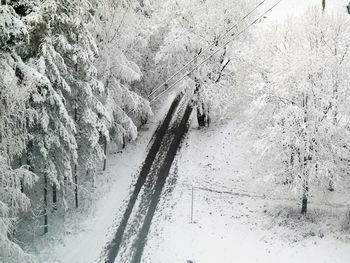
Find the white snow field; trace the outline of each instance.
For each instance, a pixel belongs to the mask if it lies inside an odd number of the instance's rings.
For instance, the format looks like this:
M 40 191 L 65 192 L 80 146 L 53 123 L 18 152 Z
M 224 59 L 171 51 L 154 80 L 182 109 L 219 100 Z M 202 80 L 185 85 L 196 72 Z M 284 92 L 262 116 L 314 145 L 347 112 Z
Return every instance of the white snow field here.
M 309 205 L 309 214 L 305 217 L 299 217 L 299 202 L 288 192 L 275 191 L 271 184 L 267 184 L 252 173 L 254 164 L 249 162 L 251 156 L 244 140 L 236 132 L 238 126 L 234 121 L 214 127 L 198 130 L 194 124 L 177 157 L 166 185 L 162 199 L 155 214 L 142 260 L 146 263 L 170 263 L 187 262 L 202 263 L 265 262 L 309 262 L 346 263 L 350 262 L 350 233 L 342 230 L 342 217 L 348 210 L 347 206 L 338 206 L 331 199 L 350 201 L 349 187 L 345 186 L 326 196 L 315 195 Z M 138 143 L 127 148 L 124 152 L 113 157 L 105 177 L 110 185 L 109 190 L 101 194 L 101 199 L 95 204 L 96 212 L 80 222 L 74 222 L 72 226 L 76 231 L 64 231 L 59 239 L 46 240 L 45 248 L 39 255 L 42 262 L 57 263 L 79 263 L 100 262 L 101 253 L 115 231 L 115 225 L 119 220 L 124 208 L 123 202 L 127 200 L 132 180 L 146 155 L 146 148 L 158 121 L 154 121 L 149 130 L 141 133 Z M 193 219 L 191 224 L 191 210 L 192 184 L 194 188 Z
M 309 214 L 305 219 L 299 216 L 299 203 L 287 192 L 283 195 L 266 187 L 263 181 L 257 181 L 251 171 L 254 164 L 249 162 L 250 156 L 245 144 L 236 133 L 237 125 L 233 122 L 224 125 L 203 130 L 192 129 L 181 150 L 169 181 L 170 186 L 176 181 L 175 187 L 171 193 L 168 188 L 162 203 L 155 216 L 142 262 L 153 263 L 167 263 L 190 262 L 206 263 L 285 262 L 309 262 L 346 263 L 350 262 L 350 235 L 342 232 L 342 218 L 335 214 L 345 214 L 348 209 L 334 208 L 335 204 L 322 205 L 326 199 L 316 197 L 311 200 Z M 350 203 L 349 188 L 338 189 L 338 194 Z M 194 185 L 193 220 L 191 225 L 191 207 L 192 185 Z

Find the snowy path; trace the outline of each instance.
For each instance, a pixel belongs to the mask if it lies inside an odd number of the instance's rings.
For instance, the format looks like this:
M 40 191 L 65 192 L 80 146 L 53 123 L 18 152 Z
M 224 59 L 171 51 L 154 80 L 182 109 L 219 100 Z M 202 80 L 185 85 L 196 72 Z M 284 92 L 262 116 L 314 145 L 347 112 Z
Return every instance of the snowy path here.
M 116 230 L 113 238 L 107 246 L 105 255 L 101 260 L 108 263 L 119 262 L 131 262 L 136 263 L 141 262 L 143 251 L 145 246 L 148 233 L 152 220 L 161 196 L 164 185 L 182 139 L 188 128 L 188 121 L 192 112 L 192 106 L 185 106 L 189 103 L 187 98 L 181 99 L 182 95 L 174 100 L 164 121 L 157 131 L 154 140 L 153 144 L 144 163 L 123 217 Z

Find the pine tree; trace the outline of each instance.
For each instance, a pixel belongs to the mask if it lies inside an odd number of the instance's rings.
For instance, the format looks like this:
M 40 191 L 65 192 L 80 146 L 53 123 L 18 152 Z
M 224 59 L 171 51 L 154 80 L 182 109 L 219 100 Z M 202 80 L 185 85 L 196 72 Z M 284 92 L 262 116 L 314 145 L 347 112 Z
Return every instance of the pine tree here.
M 85 1 L 68 1 L 64 0 L 56 1 L 48 0 L 42 2 L 39 9 L 28 18 L 31 30 L 31 43 L 35 46 L 30 50 L 38 50 L 39 54 L 28 54 L 35 57 L 39 56 L 37 64 L 41 72 L 46 75 L 52 85 L 53 98 L 50 105 L 44 105 L 45 110 L 50 110 L 53 115 L 49 115 L 54 126 L 46 125 L 51 129 L 51 133 L 57 133 L 52 139 L 60 145 L 58 151 L 53 147 L 52 157 L 57 161 L 47 164 L 46 174 L 51 185 L 58 188 L 66 182 L 72 182 L 74 186 L 75 198 L 75 204 L 78 208 L 78 179 L 79 167 L 83 168 L 82 172 L 94 176 L 96 172 L 96 162 L 104 157 L 104 152 L 99 143 L 100 135 L 108 136 L 106 125 L 108 121 L 106 110 L 99 98 L 104 92 L 104 87 L 97 79 L 96 70 L 94 66 L 94 61 L 97 54 L 97 48 L 93 39 L 86 26 L 85 20 L 90 17 L 88 12 L 90 5 Z M 44 141 L 41 137 L 37 136 L 39 141 Z M 58 198 L 55 190 L 54 192 L 54 198 Z M 59 172 L 51 173 L 55 169 Z M 44 103 L 48 99 L 43 99 Z M 57 163 L 58 167 L 54 167 Z
M 140 69 L 134 62 L 130 61 L 122 50 L 122 46 L 127 49 L 127 44 L 121 39 L 134 39 L 129 35 L 121 37 L 124 31 L 124 27 L 128 26 L 130 18 L 135 22 L 134 10 L 140 8 L 136 2 L 125 3 L 121 2 L 116 3 L 109 0 L 102 3 L 94 3 L 95 11 L 95 19 L 96 23 L 91 26 L 98 44 L 99 56 L 96 62 L 98 75 L 99 79 L 103 82 L 106 90 L 106 94 L 103 98 L 103 102 L 108 112 L 110 121 L 107 125 L 110 132 L 111 140 L 116 144 L 125 146 L 126 141 L 135 139 L 137 135 L 137 126 L 143 125 L 152 114 L 148 101 L 136 93 L 130 90 L 130 83 L 140 80 L 142 76 Z
M 12 7 L 5 5 L 0 5 L 0 96 L 1 100 L 0 107 L 0 262 L 35 262 L 35 259 L 23 252 L 21 248 L 11 240 L 13 222 L 19 212 L 27 209 L 30 203 L 28 198 L 22 191 L 23 187 L 31 187 L 37 177 L 24 166 L 14 169 L 11 164 L 20 156 L 26 147 L 27 137 L 26 133 L 28 125 L 28 113 L 25 107 L 25 102 L 29 96 L 27 88 L 23 85 L 23 80 L 29 77 L 23 69 L 27 69 L 15 50 L 17 44 L 25 40 L 27 34 L 27 30 L 25 26 L 16 14 Z
M 25 13 L 25 17 L 29 27 L 29 44 L 21 46 L 21 55 L 27 64 L 32 70 L 32 79 L 36 79 L 35 83 L 30 79 L 26 81 L 25 85 L 30 88 L 30 95 L 26 104 L 28 109 L 31 113 L 31 117 L 33 124 L 28 131 L 27 161 L 33 171 L 39 176 L 39 180 L 35 187 L 35 191 L 31 191 L 30 196 L 33 204 L 32 209 L 36 210 L 41 208 L 44 220 L 44 232 L 48 232 L 48 212 L 50 208 L 48 204 L 51 202 L 55 211 L 58 205 L 57 191 L 61 191 L 63 196 L 64 187 L 68 183 L 72 183 L 72 165 L 77 161 L 77 147 L 74 135 L 75 131 L 75 126 L 73 121 L 66 110 L 64 92 L 69 93 L 70 88 L 65 79 L 65 75 L 67 71 L 63 59 L 55 49 L 53 44 L 56 40 L 55 36 L 51 33 L 50 24 L 46 24 L 48 16 L 52 15 L 52 6 L 47 2 L 40 3 L 36 2 L 34 6 Z M 52 202 L 48 200 L 52 188 Z M 60 199 L 60 204 L 63 204 L 64 200 Z M 25 10 L 25 6 L 21 8 Z

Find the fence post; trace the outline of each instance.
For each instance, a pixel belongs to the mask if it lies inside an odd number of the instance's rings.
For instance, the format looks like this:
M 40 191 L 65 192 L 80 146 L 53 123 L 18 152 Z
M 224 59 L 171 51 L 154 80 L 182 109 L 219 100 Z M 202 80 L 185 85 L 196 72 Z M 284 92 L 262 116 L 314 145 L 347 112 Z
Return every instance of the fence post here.
M 191 197 L 191 224 L 193 224 L 193 220 L 194 206 L 194 184 L 192 184 Z

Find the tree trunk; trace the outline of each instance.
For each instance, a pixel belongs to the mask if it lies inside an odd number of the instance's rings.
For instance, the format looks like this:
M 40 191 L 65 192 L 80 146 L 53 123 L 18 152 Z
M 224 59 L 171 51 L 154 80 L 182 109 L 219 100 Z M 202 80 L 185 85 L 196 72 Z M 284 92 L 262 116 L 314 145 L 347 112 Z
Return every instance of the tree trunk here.
M 203 127 L 207 126 L 205 124 L 205 120 L 206 118 L 204 112 L 203 105 L 201 104 L 202 105 L 197 105 L 197 118 L 199 127 Z M 201 106 L 202 110 L 200 108 Z
M 23 163 L 22 164 L 23 153 L 22 153 L 18 160 L 18 163 L 19 167 L 22 167 Z M 20 183 L 21 193 L 24 193 L 24 188 L 23 179 L 20 179 Z
M 209 128 L 210 124 L 210 109 L 208 105 L 208 107 L 206 119 L 207 125 Z
M 57 211 L 57 188 L 54 184 L 52 187 L 52 196 L 53 200 L 52 198 L 53 204 L 53 210 L 56 211 Z
M 78 169 L 77 164 L 74 164 L 74 184 L 75 200 L 75 207 L 78 208 Z M 74 111 L 74 115 L 75 123 L 77 123 L 77 104 L 75 101 Z
M 333 95 L 334 103 L 332 109 L 332 117 L 333 125 L 336 126 L 338 125 L 338 107 L 337 103 L 338 99 L 338 87 L 339 85 L 337 79 L 333 86 Z M 332 192 L 335 190 L 334 180 L 332 172 L 329 172 L 329 185 L 328 190 Z M 337 49 L 335 49 L 334 54 L 336 57 L 337 53 Z M 335 78 L 338 79 L 338 74 L 336 74 Z
M 122 149 L 125 149 L 126 145 L 126 138 L 125 134 L 123 134 L 123 138 Z
M 302 205 L 301 214 L 306 214 L 307 212 L 308 195 L 309 190 L 307 186 L 305 187 L 304 188 L 304 189 L 302 201 Z
M 45 174 L 44 179 L 44 234 L 48 233 L 48 217 L 47 208 L 48 204 L 47 193 L 48 193 L 47 186 L 47 177 Z
M 304 122 L 305 126 L 304 131 L 304 135 L 305 151 L 303 159 L 303 179 L 302 177 L 303 183 L 303 188 L 302 205 L 301 214 L 306 214 L 307 212 L 307 207 L 309 191 L 309 178 L 308 163 L 312 160 L 312 156 L 307 152 L 311 151 L 309 144 L 308 146 L 307 137 L 308 135 L 307 130 L 308 124 L 307 126 L 308 120 L 308 102 L 309 98 L 307 94 L 304 94 L 303 104 L 304 112 Z
M 301 214 L 306 214 L 307 212 L 307 208 L 309 192 L 309 176 L 308 171 L 305 171 L 304 174 L 303 190 L 302 205 Z M 304 158 L 304 169 L 305 169 L 307 162 L 307 160 L 310 158 Z
M 104 156 L 105 154 L 103 165 L 103 171 L 107 170 L 106 169 L 107 155 L 107 138 L 108 137 L 104 136 Z
M 75 170 L 74 179 L 74 185 L 75 201 L 75 207 L 77 208 L 79 207 L 78 200 L 78 175 L 77 166 L 75 163 L 74 172 Z
M 219 75 L 216 80 L 215 83 L 219 83 L 220 80 L 223 74 L 223 72 L 230 62 L 230 59 L 228 59 L 222 66 L 220 71 L 219 74 Z
M 74 166 L 74 183 L 75 201 L 75 207 L 77 208 L 79 207 L 78 200 L 78 168 L 76 163 Z M 78 120 L 77 105 L 77 101 L 75 101 L 74 110 L 74 120 L 77 125 Z M 79 36 L 77 33 L 76 38 L 76 44 L 80 43 L 79 42 Z M 78 61 L 75 66 L 75 70 L 77 74 L 78 72 Z
M 206 118 L 204 108 L 203 102 L 202 104 L 199 99 L 200 97 L 200 88 L 201 86 L 198 79 L 195 76 L 195 89 L 194 94 L 197 95 L 198 99 L 197 100 L 197 119 L 199 127 L 205 127 L 206 125 Z

